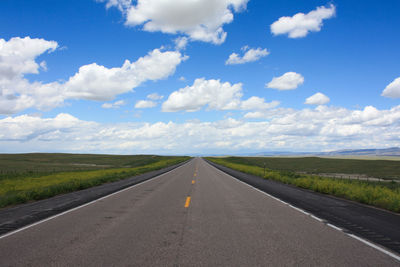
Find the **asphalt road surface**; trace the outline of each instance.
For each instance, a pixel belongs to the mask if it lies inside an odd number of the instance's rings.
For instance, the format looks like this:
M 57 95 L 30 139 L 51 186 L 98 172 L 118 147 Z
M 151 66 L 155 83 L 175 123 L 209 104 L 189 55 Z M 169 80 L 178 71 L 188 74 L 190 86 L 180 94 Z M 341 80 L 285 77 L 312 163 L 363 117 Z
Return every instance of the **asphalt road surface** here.
M 167 173 L 84 206 L 11 234 L 0 237 L 0 266 L 284 266 L 400 266 L 399 261 L 337 230 L 294 209 L 218 170 L 201 159 L 196 158 L 188 163 Z

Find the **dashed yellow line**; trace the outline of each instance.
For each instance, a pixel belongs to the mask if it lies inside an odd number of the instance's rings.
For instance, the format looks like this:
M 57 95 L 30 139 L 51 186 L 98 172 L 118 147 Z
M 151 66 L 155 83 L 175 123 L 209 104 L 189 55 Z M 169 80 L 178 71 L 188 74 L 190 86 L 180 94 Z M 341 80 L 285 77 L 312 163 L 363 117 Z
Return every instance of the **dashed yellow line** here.
M 191 198 L 189 195 L 186 200 L 185 205 L 184 207 L 187 208 L 189 207 Z
M 195 184 L 195 180 L 192 180 L 192 184 Z

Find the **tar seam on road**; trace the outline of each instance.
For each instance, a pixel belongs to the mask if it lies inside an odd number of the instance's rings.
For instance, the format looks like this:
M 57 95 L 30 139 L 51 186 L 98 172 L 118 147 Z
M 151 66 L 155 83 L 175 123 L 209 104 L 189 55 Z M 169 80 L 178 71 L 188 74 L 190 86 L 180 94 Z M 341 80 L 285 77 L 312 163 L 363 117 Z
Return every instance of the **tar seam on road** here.
M 186 201 L 184 207 L 187 208 L 189 207 L 191 198 L 189 195 L 186 199 Z
M 226 173 L 212 165 L 208 163 L 211 166 L 220 172 L 228 176 L 233 178 L 239 182 L 247 186 L 280 202 L 316 220 L 321 222 L 330 227 L 345 234 L 346 235 L 359 241 L 385 254 L 397 260 L 398 261 L 400 261 L 400 256 L 382 247 L 378 245 L 364 239 L 353 234 L 347 233 L 342 229 L 329 223 L 327 223 L 322 219 L 308 212 L 298 208 L 280 199 L 269 194 L 238 179 L 233 176 Z
M 74 211 L 92 204 L 112 196 L 130 189 L 137 186 L 142 185 L 155 179 L 157 179 L 165 175 L 182 167 L 191 161 L 167 172 L 155 177 L 151 178 L 147 180 L 131 186 L 118 191 L 113 193 L 94 200 L 74 208 L 67 210 L 63 212 L 44 219 L 34 223 L 28 225 L 0 236 L 0 239 L 2 239 L 17 233 L 35 226 L 45 222 L 61 216 Z

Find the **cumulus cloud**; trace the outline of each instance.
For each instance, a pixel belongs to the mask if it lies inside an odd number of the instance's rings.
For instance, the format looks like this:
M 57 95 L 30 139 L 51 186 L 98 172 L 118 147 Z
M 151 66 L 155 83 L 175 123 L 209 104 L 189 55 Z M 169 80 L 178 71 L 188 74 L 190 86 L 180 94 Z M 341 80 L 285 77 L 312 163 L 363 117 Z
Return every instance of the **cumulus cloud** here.
M 187 111 L 191 112 L 200 110 L 202 107 L 207 105 L 209 109 L 216 110 L 221 110 L 234 109 L 238 107 L 240 103 L 240 99 L 242 95 L 242 84 L 239 83 L 231 85 L 228 81 L 223 83 L 219 80 L 207 80 L 203 78 L 195 80 L 192 86 L 188 86 L 172 93 L 170 95 L 167 100 L 163 103 L 162 108 L 163 112 Z
M 120 94 L 129 92 L 144 82 L 151 80 L 157 80 L 166 78 L 175 72 L 176 67 L 188 57 L 177 51 L 161 51 L 161 49 L 155 49 L 132 63 L 128 60 L 120 67 L 109 68 L 94 63 L 82 66 L 77 73 L 68 79 L 66 83 L 56 82 L 47 83 L 37 82 L 29 82 L 23 75 L 28 74 L 37 74 L 41 70 L 47 70 L 46 61 L 36 62 L 39 56 L 47 52 L 52 52 L 58 47 L 58 43 L 54 41 L 47 41 L 43 39 L 33 39 L 29 37 L 22 38 L 16 37 L 9 40 L 0 39 L 0 114 L 12 114 L 28 108 L 36 108 L 42 110 L 47 110 L 62 105 L 66 99 L 111 100 Z
M 295 89 L 300 85 L 304 83 L 304 78 L 302 75 L 295 72 L 288 72 L 279 77 L 275 77 L 267 84 L 266 85 L 267 88 L 270 88 L 280 90 L 291 90 Z
M 246 113 L 243 117 L 246 119 L 256 119 L 265 117 L 265 114 L 263 112 L 257 111 L 253 111 L 255 112 L 250 112 Z
M 240 120 L 231 118 L 213 122 L 194 120 L 182 123 L 167 122 L 145 123 L 110 123 L 104 124 L 81 120 L 68 114 L 60 114 L 53 118 L 43 118 L 25 115 L 0 119 L 0 145 L 5 152 L 49 151 L 49 146 L 53 150 L 69 152 L 116 153 L 174 153 L 227 153 L 237 151 L 254 151 L 278 149 L 311 151 L 334 150 L 344 148 L 363 148 L 400 146 L 400 106 L 382 110 L 369 106 L 359 110 L 324 106 L 319 106 L 313 109 L 303 109 L 299 110 L 279 108 L 274 110 L 265 110 L 255 111 L 260 115 L 265 114 L 265 120 L 255 121 Z
M 387 86 L 386 87 L 383 91 L 381 95 L 386 97 L 395 98 L 400 98 L 400 77 L 398 78 L 397 78 Z
M 50 132 L 54 136 L 56 133 L 61 134 L 72 130 L 78 126 L 90 126 L 94 123 L 84 122 L 68 114 L 62 113 L 53 118 L 42 118 L 34 116 L 24 115 L 19 116 L 15 117 L 8 117 L 0 120 L 0 141 L 20 141 L 22 142 L 31 140 L 36 138 L 40 136 L 49 135 Z
M 321 6 L 310 12 L 306 14 L 302 13 L 298 13 L 291 17 L 285 16 L 280 18 L 276 21 L 270 26 L 271 32 L 275 35 L 288 34 L 289 38 L 299 38 L 304 37 L 310 32 L 319 32 L 323 24 L 323 20 L 331 18 L 335 15 L 336 8 L 332 3 L 327 7 Z
M 7 41 L 4 39 L 0 39 L 0 82 L 3 80 L 12 80 L 17 78 L 21 78 L 24 74 L 35 74 L 39 73 L 40 65 L 45 69 L 47 68 L 44 61 L 39 65 L 35 60 L 40 55 L 46 52 L 53 52 L 58 47 L 58 43 L 54 41 L 47 41 L 43 39 L 32 39 L 29 37 L 22 38 L 18 37 L 14 37 Z
M 104 103 L 102 106 L 102 108 L 109 109 L 113 108 L 115 109 L 119 108 L 124 105 L 126 105 L 126 102 L 124 100 L 120 100 L 112 103 Z
M 257 110 L 270 109 L 275 107 L 279 105 L 281 103 L 278 101 L 273 101 L 268 103 L 264 101 L 266 100 L 264 99 L 259 97 L 253 96 L 248 99 L 241 102 L 240 106 L 242 110 Z
M 107 68 L 94 63 L 80 67 L 78 72 L 68 80 L 65 85 L 66 89 L 66 94 L 68 98 L 73 98 L 95 100 L 111 100 L 117 95 L 128 92 L 142 83 L 148 80 L 157 80 L 165 78 L 174 73 L 176 68 L 181 62 L 188 58 L 177 51 L 167 51 L 163 52 L 159 49 L 155 49 L 145 56 L 132 63 L 127 59 L 121 67 L 111 68 Z
M 165 96 L 160 95 L 157 93 L 154 93 L 147 95 L 147 99 L 150 99 L 148 100 L 140 100 L 136 102 L 135 107 L 136 108 L 152 108 L 158 105 L 157 99 L 158 100 L 164 99 L 162 98 Z
M 273 101 L 269 103 L 265 102 L 265 99 L 254 96 L 246 100 L 242 100 L 241 97 L 243 96 L 241 83 L 231 84 L 228 82 L 222 82 L 219 80 L 207 80 L 203 78 L 200 78 L 195 80 L 192 86 L 187 86 L 171 93 L 167 100 L 162 104 L 162 111 L 167 112 L 185 111 L 190 112 L 197 111 L 204 107 L 210 110 L 236 110 L 267 109 L 275 107 L 280 104 L 278 101 Z
M 31 83 L 23 77 L 26 74 L 37 74 L 41 70 L 48 68 L 44 60 L 39 65 L 36 61 L 37 57 L 47 52 L 52 52 L 57 49 L 58 43 L 54 41 L 47 41 L 43 39 L 33 39 L 29 37 L 22 38 L 16 37 L 8 40 L 0 39 L 0 114 L 10 114 L 15 113 L 30 107 L 35 107 L 41 109 L 48 109 L 57 106 L 63 102 L 62 89 L 58 83 L 52 83 L 44 84 L 40 82 L 35 82 Z
M 136 108 L 151 108 L 156 106 L 157 104 L 156 102 L 149 100 L 140 100 L 136 102 L 135 107 Z
M 233 22 L 233 12 L 239 12 L 246 8 L 248 0 L 199 0 L 195 1 L 179 0 L 162 1 L 156 0 L 139 0 L 134 4 L 126 0 L 102 0 L 102 2 L 107 2 L 107 7 L 115 6 L 120 9 L 126 18 L 125 24 L 129 26 L 141 26 L 144 31 L 154 32 L 158 31 L 170 34 L 184 34 L 192 40 L 195 40 L 220 44 L 225 41 L 227 34 L 223 29 L 223 25 Z
M 327 96 L 319 92 L 311 96 L 306 99 L 305 104 L 314 105 L 322 105 L 326 104 L 331 100 Z
M 226 61 L 225 64 L 228 65 L 239 64 L 243 64 L 249 62 L 253 62 L 258 60 L 268 55 L 269 53 L 267 49 L 258 48 L 254 49 L 250 49 L 248 48 L 250 47 L 246 46 L 241 49 L 246 52 L 244 54 L 242 57 L 236 53 L 232 53 Z

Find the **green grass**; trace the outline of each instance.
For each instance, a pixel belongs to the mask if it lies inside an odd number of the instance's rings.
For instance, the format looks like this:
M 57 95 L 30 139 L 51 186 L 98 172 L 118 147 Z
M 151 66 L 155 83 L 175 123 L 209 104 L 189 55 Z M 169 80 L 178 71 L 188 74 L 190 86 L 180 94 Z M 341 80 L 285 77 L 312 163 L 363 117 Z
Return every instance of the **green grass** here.
M 314 175 L 301 175 L 294 172 L 267 169 L 264 176 L 264 168 L 253 163 L 247 158 L 206 158 L 209 160 L 221 165 L 247 173 L 292 185 L 322 193 L 336 196 L 385 209 L 400 213 L 400 185 L 394 182 L 388 183 L 383 183 L 363 181 L 353 180 L 346 180 L 321 177 Z
M 266 168 L 273 170 L 295 172 L 304 172 L 309 174 L 328 173 L 358 174 L 365 175 L 372 177 L 387 179 L 400 179 L 400 161 L 386 160 L 368 160 L 346 159 L 321 158 L 315 157 L 289 158 L 267 157 L 226 157 L 226 161 L 233 163 L 252 165 L 263 167 L 265 163 Z
M 109 182 L 111 182 L 159 169 L 179 163 L 189 159 L 189 157 L 135 156 L 88 155 L 60 154 L 22 154 L 18 155 L 9 155 L 15 162 L 2 155 L 0 162 L 0 166 L 9 160 L 13 164 L 6 167 L 8 172 L 4 171 L 0 179 L 0 208 L 7 206 L 50 197 L 57 195 L 87 188 Z M 82 170 L 75 166 L 81 166 L 88 167 L 90 170 Z M 75 165 L 75 161 L 81 164 L 96 164 L 96 166 L 92 165 Z M 40 171 L 31 173 L 30 171 L 32 167 Z M 53 168 L 58 165 L 58 169 Z M 54 157 L 54 161 L 50 160 Z
M 96 170 L 114 168 L 128 168 L 140 166 L 156 162 L 170 157 L 164 157 L 152 155 L 113 155 L 79 154 L 45 153 L 32 153 L 28 154 L 0 154 L 0 179 L 7 178 L 22 177 L 26 176 L 33 177 L 41 176 L 54 173 L 63 172 L 79 171 Z

